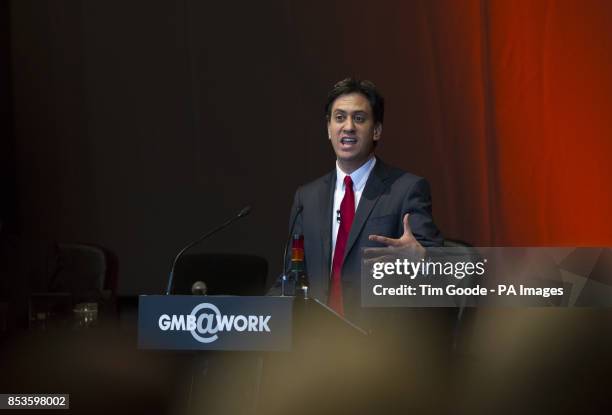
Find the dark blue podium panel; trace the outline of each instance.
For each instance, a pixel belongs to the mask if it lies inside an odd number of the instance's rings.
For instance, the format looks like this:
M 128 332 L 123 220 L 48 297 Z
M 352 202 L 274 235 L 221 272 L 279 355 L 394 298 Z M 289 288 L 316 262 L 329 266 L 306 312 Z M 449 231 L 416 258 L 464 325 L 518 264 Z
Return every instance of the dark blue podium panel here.
M 138 328 L 139 348 L 147 349 L 178 350 L 206 350 L 283 351 L 290 350 L 292 335 L 292 315 L 293 297 L 247 296 L 190 296 L 140 295 L 139 300 L 139 309 Z

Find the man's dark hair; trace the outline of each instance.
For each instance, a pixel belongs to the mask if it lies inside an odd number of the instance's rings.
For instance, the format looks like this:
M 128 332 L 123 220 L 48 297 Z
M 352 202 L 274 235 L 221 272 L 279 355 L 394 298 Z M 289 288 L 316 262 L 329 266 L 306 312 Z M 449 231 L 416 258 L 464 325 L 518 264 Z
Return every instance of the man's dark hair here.
M 333 103 L 339 96 L 354 93 L 359 93 L 365 96 L 368 100 L 372 109 L 374 119 L 374 123 L 383 123 L 384 115 L 384 99 L 377 89 L 373 82 L 366 80 L 359 80 L 351 78 L 347 78 L 336 83 L 328 94 L 325 110 L 326 120 L 330 120 Z

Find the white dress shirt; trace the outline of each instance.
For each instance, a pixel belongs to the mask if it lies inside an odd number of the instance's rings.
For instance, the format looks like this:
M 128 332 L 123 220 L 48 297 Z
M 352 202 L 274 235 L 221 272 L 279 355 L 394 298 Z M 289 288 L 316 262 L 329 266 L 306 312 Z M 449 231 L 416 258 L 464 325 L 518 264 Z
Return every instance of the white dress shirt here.
M 348 175 L 340 169 L 337 161 L 336 164 L 336 170 L 337 176 L 334 197 L 332 216 L 332 262 L 335 249 L 339 225 L 338 214 L 345 191 L 344 178 Z M 353 182 L 353 189 L 355 197 L 355 209 L 356 211 L 362 194 L 369 176 L 376 162 L 376 158 L 373 157 L 352 173 L 350 175 Z

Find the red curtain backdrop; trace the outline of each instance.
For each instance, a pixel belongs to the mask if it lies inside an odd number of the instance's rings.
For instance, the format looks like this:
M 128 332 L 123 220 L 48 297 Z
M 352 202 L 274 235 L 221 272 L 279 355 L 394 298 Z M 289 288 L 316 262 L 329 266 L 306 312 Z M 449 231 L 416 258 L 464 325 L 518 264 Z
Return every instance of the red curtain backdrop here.
M 612 31 L 612 1 L 532 1 L 475 1 L 418 2 L 417 24 L 420 32 L 421 63 L 424 67 L 424 104 L 430 121 L 432 149 L 430 163 L 436 163 L 437 169 L 428 169 L 434 190 L 435 214 L 447 236 L 466 240 L 477 245 L 551 245 L 612 245 Z

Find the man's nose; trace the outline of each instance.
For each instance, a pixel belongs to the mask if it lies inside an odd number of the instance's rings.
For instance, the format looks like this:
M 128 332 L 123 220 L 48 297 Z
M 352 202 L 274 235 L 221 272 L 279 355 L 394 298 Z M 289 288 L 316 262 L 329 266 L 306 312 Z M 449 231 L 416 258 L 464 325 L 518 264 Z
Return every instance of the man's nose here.
M 355 127 L 353 119 L 351 117 L 347 117 L 347 118 L 343 126 L 343 131 L 352 133 L 353 132 L 355 131 Z

